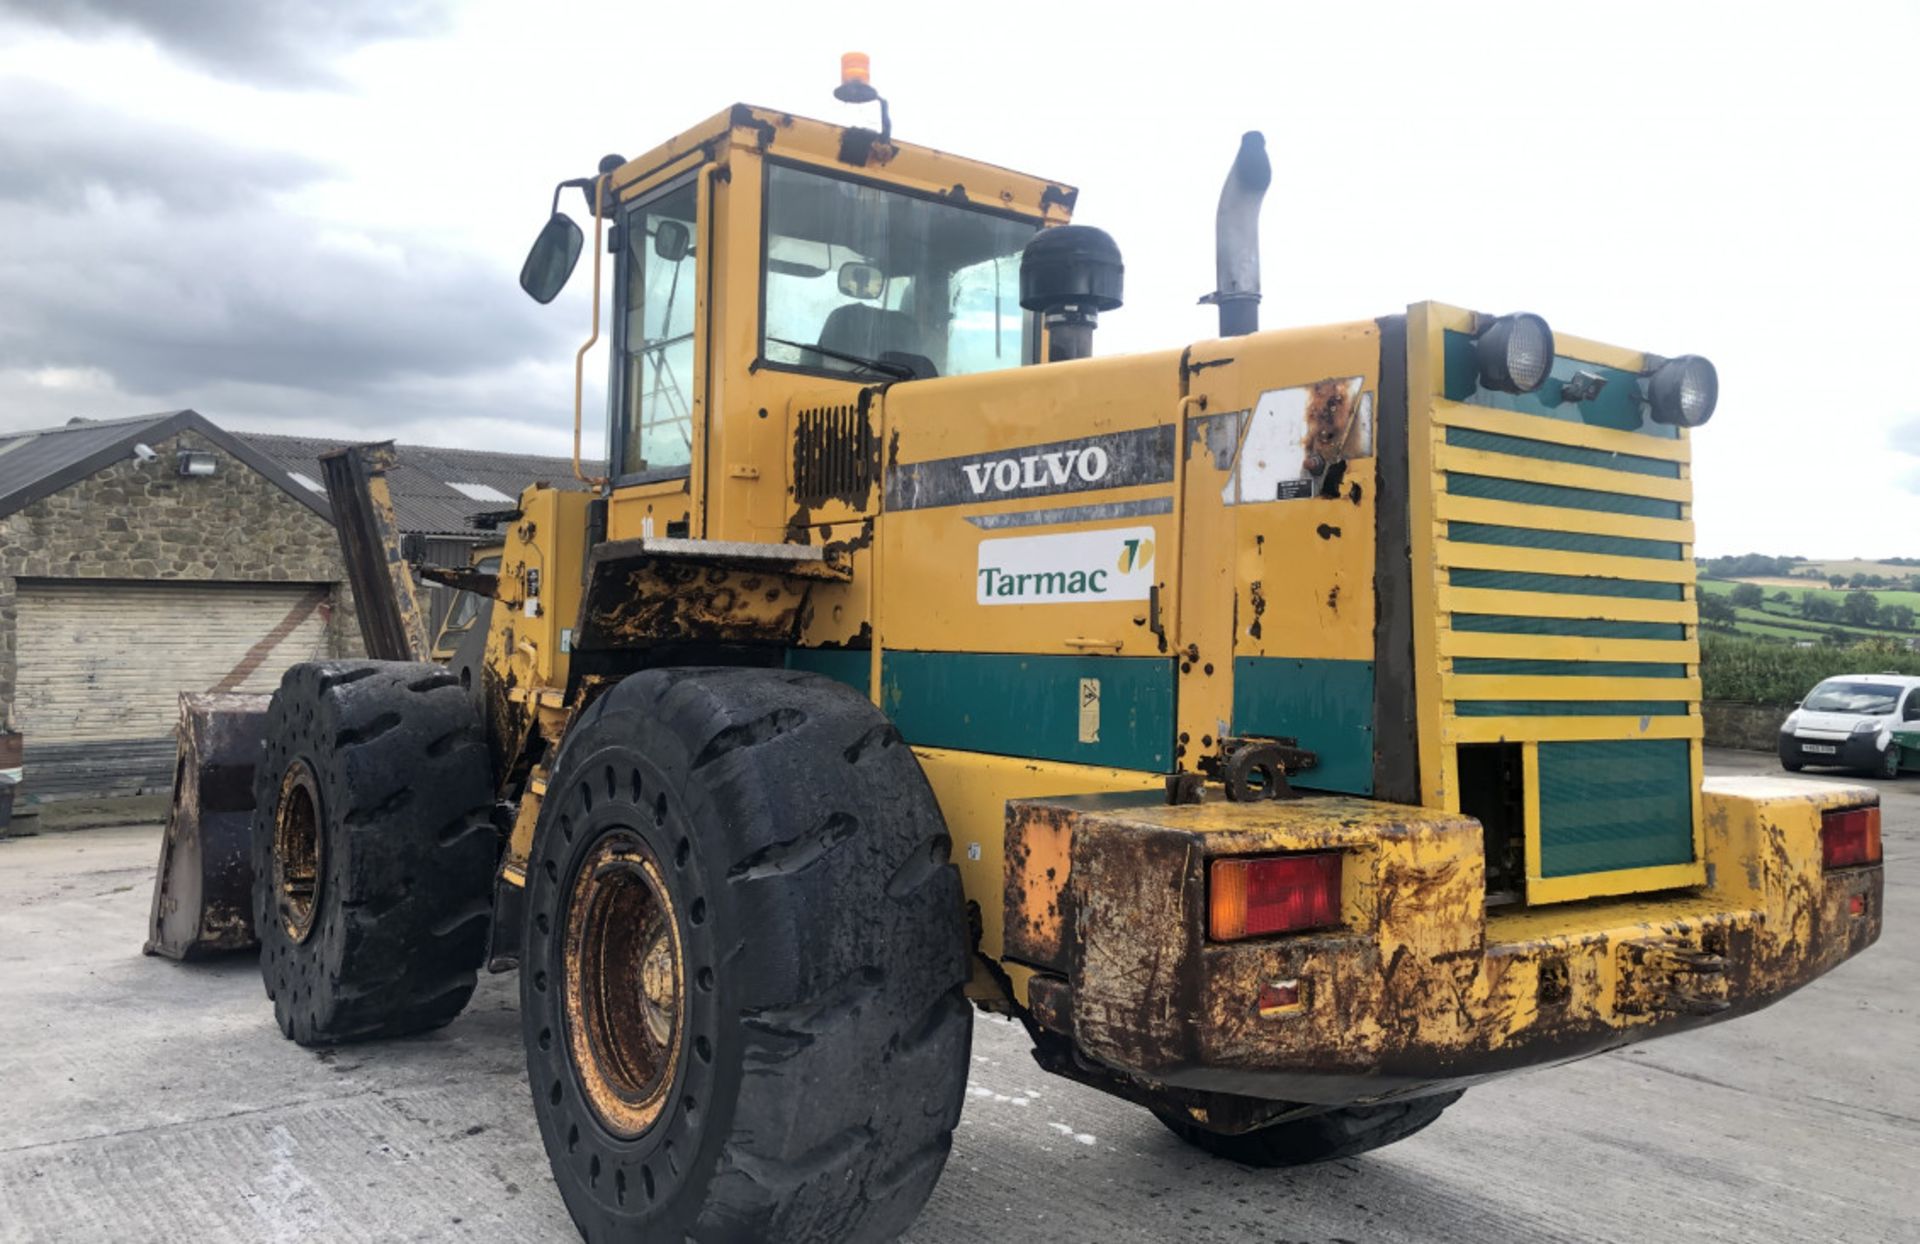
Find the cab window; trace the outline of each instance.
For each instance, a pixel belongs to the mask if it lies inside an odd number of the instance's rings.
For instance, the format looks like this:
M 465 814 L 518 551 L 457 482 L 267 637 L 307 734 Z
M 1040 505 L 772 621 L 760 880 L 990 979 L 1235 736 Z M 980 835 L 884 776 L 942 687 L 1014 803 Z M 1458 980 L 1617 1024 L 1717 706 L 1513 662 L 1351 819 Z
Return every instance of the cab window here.
M 933 200 L 776 163 L 767 171 L 762 357 L 769 363 L 839 374 L 932 376 L 970 374 L 1019 365 L 1031 358 L 1038 328 L 1019 306 L 1019 257 L 1038 224 L 950 202 Z
M 689 182 L 629 211 L 622 222 L 622 257 L 616 292 L 615 411 L 614 447 L 617 472 L 621 477 L 686 468 L 691 461 L 697 246 L 695 187 Z
M 460 592 L 444 627 L 447 632 L 464 631 L 472 625 L 479 615 L 487 599 L 473 592 Z M 497 574 L 501 558 L 493 554 L 475 564 L 474 569 L 483 573 Z

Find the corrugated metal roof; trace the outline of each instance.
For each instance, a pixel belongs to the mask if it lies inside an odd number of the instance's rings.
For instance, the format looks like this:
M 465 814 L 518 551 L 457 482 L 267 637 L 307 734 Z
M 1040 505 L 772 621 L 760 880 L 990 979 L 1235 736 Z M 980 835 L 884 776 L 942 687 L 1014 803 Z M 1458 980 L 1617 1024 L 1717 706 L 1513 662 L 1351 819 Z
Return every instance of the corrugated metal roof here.
M 405 533 L 474 535 L 469 515 L 510 508 L 511 502 L 479 500 L 463 494 L 454 484 L 483 485 L 515 501 L 528 485 L 541 481 L 563 489 L 579 490 L 570 458 L 396 444 L 397 461 L 388 478 L 398 524 Z M 322 480 L 319 455 L 355 443 L 319 438 L 238 432 L 232 434 L 275 462 L 284 471 Z M 582 463 L 590 475 L 602 469 L 600 462 Z
M 0 515 L 9 514 L 134 453 L 136 444 L 159 441 L 187 428 L 198 432 L 277 483 L 291 495 L 331 521 L 325 494 L 302 484 L 324 480 L 319 455 L 356 443 L 334 439 L 225 431 L 190 409 L 115 420 L 81 420 L 55 428 L 0 434 Z M 515 500 L 530 483 L 545 482 L 570 490 L 580 489 L 568 457 L 503 453 L 396 444 L 397 463 L 388 478 L 399 526 L 408 534 L 475 536 L 469 516 L 511 507 L 509 503 L 476 499 L 451 485 L 476 485 Z M 590 474 L 601 471 L 602 462 L 582 463 Z

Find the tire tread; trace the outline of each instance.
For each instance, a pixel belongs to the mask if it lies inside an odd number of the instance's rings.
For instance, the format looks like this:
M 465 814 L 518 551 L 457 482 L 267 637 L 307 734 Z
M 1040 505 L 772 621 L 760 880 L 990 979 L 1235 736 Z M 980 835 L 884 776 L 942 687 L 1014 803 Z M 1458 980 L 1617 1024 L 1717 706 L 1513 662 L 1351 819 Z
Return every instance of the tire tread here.
M 475 986 L 488 931 L 497 840 L 490 823 L 492 784 L 475 705 L 446 671 L 417 664 L 373 661 L 333 661 L 298 665 L 287 671 L 270 707 L 265 753 L 256 775 L 253 834 L 255 923 L 262 931 L 262 979 L 283 1033 L 300 1044 L 313 1046 L 404 1035 L 444 1026 L 461 1011 Z M 296 757 L 307 762 L 321 791 L 325 869 L 313 931 L 305 942 L 294 943 L 278 920 L 272 865 L 275 806 L 282 774 Z

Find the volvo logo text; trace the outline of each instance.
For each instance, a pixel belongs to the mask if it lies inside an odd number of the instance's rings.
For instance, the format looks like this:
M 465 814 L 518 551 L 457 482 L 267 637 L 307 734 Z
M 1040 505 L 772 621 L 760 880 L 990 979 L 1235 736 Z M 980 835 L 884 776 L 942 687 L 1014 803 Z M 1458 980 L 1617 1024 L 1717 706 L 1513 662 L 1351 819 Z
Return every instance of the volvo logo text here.
M 1094 445 L 1074 450 L 1057 451 L 979 463 L 964 464 L 962 468 L 975 496 L 985 495 L 989 490 L 1003 494 L 1032 490 L 1061 488 L 1076 477 L 1087 484 L 1095 483 L 1107 476 L 1111 461 L 1105 448 Z

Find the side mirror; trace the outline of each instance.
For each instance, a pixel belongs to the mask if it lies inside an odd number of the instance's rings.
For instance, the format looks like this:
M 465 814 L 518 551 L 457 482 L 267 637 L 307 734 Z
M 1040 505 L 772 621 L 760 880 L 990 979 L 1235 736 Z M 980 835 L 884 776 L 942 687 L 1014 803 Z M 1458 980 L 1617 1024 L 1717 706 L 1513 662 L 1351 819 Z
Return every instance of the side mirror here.
M 838 289 L 843 296 L 866 301 L 872 301 L 881 298 L 885 290 L 886 280 L 884 273 L 874 265 L 858 261 L 849 261 L 842 264 L 838 271 Z
M 691 232 L 683 222 L 663 218 L 657 225 L 653 243 L 654 252 L 657 257 L 669 263 L 677 263 L 687 257 L 691 249 Z
M 520 284 L 524 291 L 538 303 L 549 304 L 565 286 L 576 264 L 583 245 L 583 236 L 580 227 L 564 214 L 555 213 L 544 226 L 530 249 L 520 274 Z

